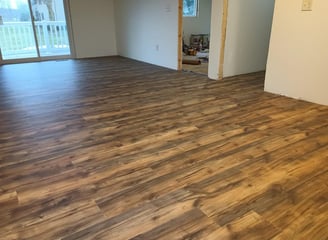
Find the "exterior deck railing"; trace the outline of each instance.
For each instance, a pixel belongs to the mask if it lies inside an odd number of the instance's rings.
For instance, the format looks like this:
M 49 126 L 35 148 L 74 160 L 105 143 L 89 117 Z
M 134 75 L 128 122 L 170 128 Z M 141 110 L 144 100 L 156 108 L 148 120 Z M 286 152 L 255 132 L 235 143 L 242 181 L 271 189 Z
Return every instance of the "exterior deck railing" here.
M 3 57 L 13 58 L 13 56 L 18 55 L 31 54 L 36 52 L 36 44 L 34 38 L 34 34 L 31 22 L 4 22 L 0 27 L 0 45 Z M 41 57 L 42 56 L 57 55 L 62 55 L 69 54 L 69 41 L 66 24 L 64 21 L 42 21 L 40 22 L 35 22 L 35 29 Z

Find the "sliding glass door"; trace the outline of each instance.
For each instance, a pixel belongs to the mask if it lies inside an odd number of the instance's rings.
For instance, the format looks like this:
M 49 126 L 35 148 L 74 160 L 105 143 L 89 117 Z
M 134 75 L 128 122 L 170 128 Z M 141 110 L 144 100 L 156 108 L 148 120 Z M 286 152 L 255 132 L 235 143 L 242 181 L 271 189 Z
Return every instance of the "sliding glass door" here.
M 30 9 L 29 10 L 28 0 L 0 0 L 0 44 L 2 56 L 3 60 L 19 59 L 28 58 L 34 58 L 38 57 L 35 38 Z
M 70 56 L 70 48 L 64 8 L 63 0 L 0 0 L 0 47 L 3 61 L 34 58 L 54 58 L 60 56 Z
M 32 0 L 32 9 L 34 17 L 34 24 L 40 55 L 42 57 L 56 56 L 65 55 L 70 55 L 69 39 L 68 36 L 63 0 Z

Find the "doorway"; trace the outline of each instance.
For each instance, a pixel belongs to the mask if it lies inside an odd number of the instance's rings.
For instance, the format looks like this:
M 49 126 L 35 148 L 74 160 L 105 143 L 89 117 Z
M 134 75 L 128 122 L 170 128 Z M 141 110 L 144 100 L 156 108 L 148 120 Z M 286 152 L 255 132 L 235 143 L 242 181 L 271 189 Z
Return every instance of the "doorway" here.
M 70 45 L 63 0 L 1 0 L 0 5 L 0 47 L 1 57 L 3 62 L 12 62 L 27 61 L 62 58 L 69 57 L 71 54 Z
M 210 43 L 211 19 L 211 14 L 212 0 L 184 0 L 183 3 L 183 22 L 182 20 L 183 44 L 182 69 L 186 71 L 190 71 L 201 74 L 208 75 Z

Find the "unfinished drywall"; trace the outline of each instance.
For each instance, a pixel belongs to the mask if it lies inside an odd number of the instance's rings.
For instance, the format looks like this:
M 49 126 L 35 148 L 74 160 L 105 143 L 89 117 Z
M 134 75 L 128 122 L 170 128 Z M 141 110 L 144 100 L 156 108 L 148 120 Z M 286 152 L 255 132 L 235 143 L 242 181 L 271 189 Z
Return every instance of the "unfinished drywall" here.
M 71 17 L 73 36 L 75 48 L 75 53 L 77 58 L 84 58 L 117 55 L 116 41 L 115 24 L 113 0 L 70 0 L 69 5 Z
M 189 45 L 190 43 L 190 35 L 193 34 L 209 34 L 210 32 L 211 14 L 211 10 L 212 0 L 199 0 L 198 15 L 195 17 L 183 17 L 183 32 L 184 42 Z
M 224 77 L 265 70 L 266 66 L 270 37 L 274 5 L 274 0 L 229 0 L 229 4 L 227 30 L 225 53 L 224 68 L 223 73 Z
M 328 32 L 325 30 L 328 25 L 328 0 L 313 0 L 313 10 L 308 12 L 301 10 L 301 0 L 276 0 L 275 10 L 268 61 L 265 83 L 265 90 L 271 92 L 318 103 L 328 105 L 328 82 L 327 73 L 328 51 L 327 42 L 328 44 Z
M 178 68 L 178 0 L 115 0 L 115 8 L 118 50 L 119 55 L 130 58 L 169 68 L 174 69 Z

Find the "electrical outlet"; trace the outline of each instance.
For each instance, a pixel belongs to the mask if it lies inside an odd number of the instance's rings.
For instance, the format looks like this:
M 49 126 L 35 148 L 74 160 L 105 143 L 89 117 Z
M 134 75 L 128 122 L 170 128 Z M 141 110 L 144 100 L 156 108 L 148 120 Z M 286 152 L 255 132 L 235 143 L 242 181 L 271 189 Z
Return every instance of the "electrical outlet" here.
M 302 5 L 302 11 L 312 11 L 312 6 L 313 0 L 303 0 Z

